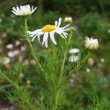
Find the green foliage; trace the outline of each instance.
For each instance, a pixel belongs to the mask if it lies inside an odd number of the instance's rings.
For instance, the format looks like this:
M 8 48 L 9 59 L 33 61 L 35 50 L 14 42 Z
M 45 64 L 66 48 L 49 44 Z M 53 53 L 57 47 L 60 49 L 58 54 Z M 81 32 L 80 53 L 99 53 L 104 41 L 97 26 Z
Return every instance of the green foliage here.
M 61 1 L 57 0 L 50 0 L 49 2 L 45 0 L 44 2 L 44 6 L 46 9 L 50 9 L 50 8 L 54 10 L 58 10 L 63 13 L 66 14 L 66 13 L 73 16 L 74 15 L 78 15 L 76 16 L 83 15 L 87 12 L 100 12 L 104 14 L 104 15 L 109 13 L 109 11 L 110 1 L 108 0 L 96 0 L 98 1 L 94 0 L 89 1 L 87 0 L 65 0 Z
M 88 14 L 84 16 L 80 17 L 79 22 L 80 27 L 83 34 L 86 35 L 90 35 L 95 34 L 96 30 L 97 31 L 99 23 L 100 17 L 97 13 L 93 14 L 94 13 L 89 13 L 91 14 Z
M 0 24 L 0 28 L 1 38 L 5 33 L 6 37 L 1 41 L 3 41 L 4 49 L 6 44 L 11 43 L 18 39 L 26 43 L 27 45 L 27 50 L 25 54 L 25 58 L 34 59 L 36 63 L 33 65 L 24 65 L 24 62 L 19 62 L 15 60 L 14 62 L 10 64 L 12 68 L 6 68 L 2 65 L 0 65 L 0 98 L 7 97 L 11 100 L 15 102 L 19 109 L 26 110 L 56 110 L 56 108 L 59 110 L 110 110 L 110 91 L 109 87 L 110 83 L 110 69 L 109 67 L 110 63 L 109 59 L 110 53 L 110 46 L 109 42 L 110 38 L 109 36 L 110 24 L 108 19 L 104 16 L 97 13 L 90 13 L 86 15 L 84 13 L 90 10 L 95 11 L 101 11 L 106 5 L 109 6 L 109 1 L 107 0 L 103 1 L 104 7 L 100 7 L 101 4 L 97 1 L 92 0 L 90 2 L 78 0 L 77 1 L 67 0 L 62 1 L 58 0 L 52 0 L 50 1 L 43 1 L 43 3 L 49 2 L 47 6 L 52 3 L 53 3 L 51 8 L 56 12 L 50 11 L 45 13 L 45 9 L 42 13 L 33 14 L 35 15 L 28 17 L 28 27 L 24 27 L 24 18 L 16 17 L 12 15 L 5 13 L 1 13 L 0 16 L 1 20 Z M 63 16 L 67 13 L 73 15 L 80 15 L 84 14 L 84 15 L 77 18 L 77 21 L 73 21 L 76 30 L 69 34 L 67 39 L 63 39 L 56 35 L 56 40 L 58 44 L 57 46 L 54 46 L 50 40 L 49 43 L 49 48 L 45 49 L 40 43 L 35 40 L 32 44 L 29 39 L 25 38 L 28 36 L 26 33 L 27 28 L 32 31 L 38 28 L 40 28 L 46 24 L 53 24 L 54 21 L 60 17 L 58 16 Z M 90 56 L 93 57 L 95 62 L 91 67 L 84 59 L 87 54 L 87 50 L 84 50 L 84 36 L 90 36 L 88 37 L 94 36 L 98 38 L 100 43 L 99 51 L 95 52 Z M 68 60 L 69 55 L 68 51 L 72 48 L 80 48 L 81 52 L 80 55 L 80 59 L 78 63 L 69 63 Z M 69 84 L 69 79 L 73 78 L 74 83 L 70 88 Z M 86 68 L 90 68 L 90 72 L 86 72 Z M 104 58 L 104 62 L 100 62 L 101 58 Z M 44 3 L 44 9 L 47 8 Z M 71 70 L 75 68 L 76 72 Z M 97 9 L 97 6 L 99 7 L 101 8 Z M 25 35 L 23 34 L 25 30 Z M 82 68 L 83 64 L 85 66 Z M 62 81 L 64 77 L 64 82 Z M 69 75 L 67 74 L 72 73 Z M 23 75 L 23 77 L 20 76 Z
M 84 16 L 80 17 L 79 22 L 81 32 L 85 35 L 83 36 L 95 36 L 100 38 L 102 43 L 104 42 L 108 42 L 110 39 L 109 35 L 110 36 L 109 30 L 110 28 L 110 24 L 108 20 L 106 19 L 102 19 L 100 15 L 96 13 L 92 14 L 94 13 L 89 13 L 91 14 L 88 14 Z

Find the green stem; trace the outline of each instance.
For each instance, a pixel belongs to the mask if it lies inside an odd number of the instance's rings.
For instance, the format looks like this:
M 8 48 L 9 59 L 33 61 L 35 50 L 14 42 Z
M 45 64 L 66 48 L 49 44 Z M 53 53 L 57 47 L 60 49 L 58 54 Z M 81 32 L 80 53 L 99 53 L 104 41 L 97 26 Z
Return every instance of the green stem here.
M 63 59 L 61 67 L 61 74 L 60 72 L 61 76 L 63 76 L 64 70 L 64 66 L 66 59 L 67 50 L 65 50 Z
M 30 40 L 28 37 L 28 35 L 27 30 L 28 32 L 27 25 L 27 19 L 25 17 L 25 37 L 30 47 L 32 54 L 32 55 L 34 58 L 36 62 L 38 67 L 40 68 L 41 72 L 45 73 L 44 72 L 44 70 L 37 57 L 34 50 Z
M 90 55 L 90 50 L 86 57 L 82 60 L 82 62 L 77 65 L 74 69 L 69 72 L 66 78 L 69 78 L 72 74 L 73 72 L 79 70 L 83 65 L 87 59 Z
M 55 94 L 54 105 L 53 110 L 57 110 L 58 103 L 58 99 L 60 94 L 60 91 L 59 84 L 61 88 L 62 83 L 64 76 L 63 78 L 64 73 L 64 69 L 66 58 L 67 53 L 68 49 L 68 47 L 70 43 L 72 37 L 72 33 L 71 32 L 67 43 L 66 45 L 65 43 L 65 49 L 63 58 L 61 66 L 60 77 L 58 81 L 58 83 L 55 89 Z
M 60 71 L 61 77 L 62 77 L 64 73 L 64 65 L 66 60 L 67 50 L 68 52 L 68 47 L 70 43 L 72 36 L 72 32 L 69 37 L 68 42 L 65 49 L 64 54 L 64 55 L 61 67 L 61 73 Z
M 59 92 L 57 91 L 55 95 L 54 106 L 53 110 L 57 110 L 58 100 L 59 96 Z
M 74 69 L 70 71 L 66 77 L 64 78 L 62 82 L 60 82 L 56 90 L 58 90 L 64 82 L 66 82 L 68 79 L 73 73 L 73 72 L 77 71 L 82 67 L 84 63 L 90 55 L 91 54 L 90 50 L 86 57 L 82 60 L 82 62 L 77 65 Z
M 6 76 L 5 73 L 3 73 L 0 69 L 0 75 L 5 79 L 11 84 L 15 87 L 18 88 L 19 88 L 18 85 Z
M 19 86 L 15 81 L 13 81 L 4 74 L 6 73 L 3 73 L 0 69 L 0 75 L 5 79 L 11 84 L 14 86 L 17 91 L 21 93 L 22 92 L 23 93 L 23 89 L 20 87 Z M 22 95 L 18 98 L 22 99 L 19 101 L 23 101 L 25 104 L 26 105 L 28 106 L 29 110 L 34 110 L 34 108 L 32 104 L 31 104 L 27 95 L 23 94 L 20 94 Z

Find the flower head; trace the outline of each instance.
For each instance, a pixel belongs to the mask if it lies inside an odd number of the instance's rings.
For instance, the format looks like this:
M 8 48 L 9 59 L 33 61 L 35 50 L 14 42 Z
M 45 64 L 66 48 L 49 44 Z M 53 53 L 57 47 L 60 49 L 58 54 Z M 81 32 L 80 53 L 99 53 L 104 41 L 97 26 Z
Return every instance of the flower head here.
M 7 45 L 6 46 L 7 49 L 12 49 L 14 47 L 13 44 L 9 44 Z
M 74 63 L 72 62 L 77 62 L 79 60 L 79 56 L 77 55 L 71 55 L 69 58 L 69 62 Z
M 74 63 L 72 62 L 77 62 L 79 59 L 79 55 L 80 49 L 76 48 L 73 48 L 69 50 L 70 55 L 71 54 L 68 60 L 69 62 Z
M 94 59 L 91 57 L 89 57 L 87 61 L 90 66 L 93 66 L 94 64 Z
M 86 37 L 85 43 L 85 47 L 91 50 L 96 50 L 99 46 L 98 40 L 96 39 Z
M 100 59 L 101 63 L 104 63 L 106 61 L 104 60 L 106 59 L 102 58 Z
M 3 56 L 4 57 L 0 58 L 0 63 L 2 63 L 4 65 L 8 64 L 12 61 L 11 60 L 9 57 Z
M 19 46 L 21 43 L 18 39 L 15 43 L 16 46 Z
M 88 68 L 86 68 L 86 72 L 89 73 L 91 70 Z
M 32 5 L 32 7 L 29 5 L 20 5 L 22 6 L 17 6 L 12 8 L 12 13 L 13 13 L 18 16 L 27 16 L 32 14 L 37 8 L 36 6 L 35 9 Z
M 32 32 L 30 31 L 28 31 L 28 33 L 30 36 L 31 38 L 32 36 L 32 42 L 37 36 L 38 40 L 39 41 L 40 41 L 40 37 L 43 36 L 43 40 L 42 45 L 45 45 L 46 49 L 48 46 L 48 40 L 49 36 L 51 40 L 56 46 L 57 44 L 57 43 L 54 36 L 55 34 L 56 33 L 60 35 L 61 37 L 65 39 L 66 37 L 67 39 L 67 33 L 65 31 L 69 30 L 67 27 L 70 25 L 63 26 L 65 27 L 60 27 L 62 19 L 60 18 L 59 17 L 59 21 L 55 21 L 55 25 L 48 24 L 44 26 L 40 29 L 38 29 Z
M 70 55 L 71 54 L 75 54 L 79 53 L 80 50 L 77 48 L 73 48 L 69 50 Z
M 72 23 L 72 17 L 65 17 L 64 22 L 68 22 Z
M 14 51 L 10 51 L 7 53 L 8 57 L 12 58 L 16 56 L 15 55 Z

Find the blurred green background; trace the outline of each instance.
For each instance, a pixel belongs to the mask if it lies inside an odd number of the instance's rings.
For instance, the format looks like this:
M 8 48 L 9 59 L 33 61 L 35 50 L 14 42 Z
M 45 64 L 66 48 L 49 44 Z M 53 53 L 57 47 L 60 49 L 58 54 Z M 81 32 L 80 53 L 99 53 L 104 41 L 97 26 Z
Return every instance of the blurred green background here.
M 46 11 L 45 12 L 52 10 L 50 11 L 56 11 L 60 12 L 64 14 L 74 15 L 77 16 L 75 15 L 79 16 L 89 12 L 98 12 L 102 14 L 105 14 L 105 11 L 108 16 L 110 14 L 109 9 L 110 5 L 110 1 L 108 0 L 90 0 L 92 1 L 84 0 L 62 0 L 64 1 L 56 0 L 9 0 L 3 1 L 5 0 L 0 0 L 0 3 L 1 1 L 0 7 L 2 7 L 4 11 L 4 5 L 6 5 L 5 9 L 8 9 L 9 7 L 13 7 L 11 6 L 18 4 L 16 5 L 27 4 L 27 3 L 30 4 L 37 5 L 39 8 L 39 4 L 41 6 L 42 4 L 42 8 Z
M 83 44 L 82 39 L 84 39 L 86 35 L 87 36 L 95 36 L 99 41 L 100 46 L 99 48 L 91 57 L 94 63 L 91 66 L 87 61 L 84 67 L 77 73 L 70 78 L 71 79 L 74 80 L 75 83 L 67 89 L 66 93 L 67 101 L 65 101 L 66 105 L 65 103 L 63 110 L 69 110 L 68 106 L 74 106 L 72 110 L 110 110 L 110 54 L 110 0 L 0 0 L 0 52 L 0 56 L 6 56 L 6 54 L 10 51 L 6 49 L 6 45 L 12 43 L 10 44 L 15 44 L 15 42 L 19 40 L 22 43 L 18 46 L 14 47 L 16 49 L 20 49 L 24 46 L 28 47 L 28 46 L 23 39 L 22 35 L 24 23 L 23 25 L 23 18 L 17 17 L 11 13 L 11 9 L 13 6 L 27 4 L 33 5 L 39 7 L 36 11 L 32 16 L 28 18 L 28 25 L 30 30 L 34 30 L 41 27 L 47 23 L 52 23 L 57 19 L 60 17 L 64 18 L 67 16 L 71 16 L 73 20 L 73 26 L 77 27 L 77 31 L 75 33 L 75 37 L 73 41 L 73 45 L 71 45 L 71 48 L 83 48 L 81 44 Z M 28 88 L 34 93 L 40 94 L 41 91 L 45 89 L 45 82 L 39 72 L 36 77 L 33 75 L 35 72 L 34 66 L 30 63 L 29 63 L 32 58 L 31 56 L 28 56 L 29 50 L 26 48 L 25 52 L 22 52 L 23 57 L 23 61 L 26 63 L 25 59 L 29 59 L 28 63 L 30 64 L 23 69 L 24 75 L 26 77 L 24 77 L 20 79 L 20 83 L 24 85 Z M 13 59 L 12 58 L 12 63 L 10 65 L 3 67 L 6 72 L 7 73 L 11 73 L 13 69 L 14 68 L 19 67 L 18 61 L 18 57 Z M 10 91 L 10 87 L 11 86 L 7 87 L 8 82 L 4 81 L 5 80 L 0 79 L 0 91 L 1 89 L 0 97 L 4 99 L 6 96 L 4 91 L 8 88 Z M 45 53 L 45 49 L 43 52 L 39 51 L 38 53 L 42 59 L 46 57 L 41 53 Z M 39 45 L 36 46 L 36 43 L 33 45 L 40 50 L 39 48 L 43 48 Z M 32 71 L 28 71 L 27 68 L 31 70 Z M 31 83 L 31 86 L 29 87 L 29 83 Z M 69 81 L 67 82 L 71 83 L 70 79 Z M 29 68 L 33 68 L 32 70 Z M 88 69 L 90 70 L 88 73 Z M 37 87 L 35 86 L 38 85 Z

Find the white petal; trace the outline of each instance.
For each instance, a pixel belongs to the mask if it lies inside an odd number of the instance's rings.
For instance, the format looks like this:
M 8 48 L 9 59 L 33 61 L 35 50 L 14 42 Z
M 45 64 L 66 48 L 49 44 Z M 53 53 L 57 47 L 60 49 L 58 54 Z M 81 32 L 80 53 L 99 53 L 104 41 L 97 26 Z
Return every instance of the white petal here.
M 58 24 L 58 28 L 61 24 L 62 18 L 59 18 Z
M 17 6 L 12 8 L 12 12 L 16 15 L 23 16 L 31 15 L 36 9 L 37 7 L 34 8 L 32 5 L 32 7 L 29 5 L 20 5 L 22 6 Z
M 42 29 L 38 29 L 34 31 L 27 31 L 28 34 L 33 37 L 35 35 L 39 35 L 41 30 Z
M 65 39 L 65 38 L 60 32 L 59 34 L 60 36 Z
M 64 32 L 62 33 L 65 38 L 67 38 L 67 33 Z
M 40 36 L 38 34 L 38 40 L 40 43 Z
M 50 32 L 50 37 L 52 41 L 55 45 L 57 45 L 56 41 L 54 37 L 54 33 L 52 32 Z
M 65 36 L 61 34 L 63 33 L 59 30 L 58 30 L 55 32 L 61 36 L 61 37 L 65 39 Z
M 34 37 L 33 35 L 32 41 L 34 41 L 34 40 L 37 36 L 36 34 Z
M 12 12 L 13 14 L 18 15 L 13 9 Z
M 32 37 L 32 42 L 38 35 L 38 41 L 40 41 L 40 35 L 44 34 L 42 32 L 41 34 L 41 29 L 37 29 L 37 30 L 30 32 L 32 31 L 27 31 L 27 32 L 29 35 L 29 37 Z
M 70 26 L 70 24 L 67 25 L 61 28 L 63 28 L 64 29 Z
M 48 38 L 45 42 L 45 47 L 48 48 Z
M 57 28 L 58 23 L 59 22 L 55 21 L 55 25 Z
M 38 8 L 36 7 L 32 9 L 32 13 Z
M 79 53 L 80 50 L 77 48 L 73 48 L 69 50 L 69 52 L 70 54 L 74 54 Z
M 47 41 L 48 37 L 48 33 L 46 33 L 48 32 L 44 33 L 42 45 L 46 42 L 44 41 Z

